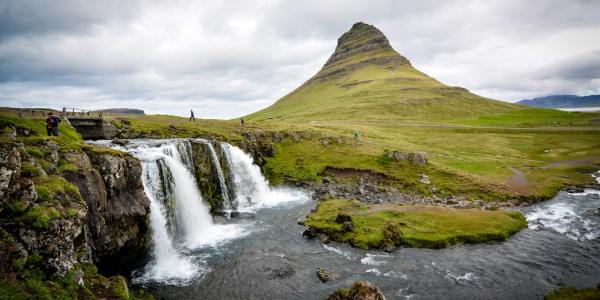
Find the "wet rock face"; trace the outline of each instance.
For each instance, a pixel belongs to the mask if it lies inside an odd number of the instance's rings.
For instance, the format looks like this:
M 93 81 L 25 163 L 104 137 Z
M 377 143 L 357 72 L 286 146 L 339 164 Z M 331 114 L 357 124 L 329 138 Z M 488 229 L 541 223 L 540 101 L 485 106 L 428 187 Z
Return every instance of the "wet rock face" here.
M 149 211 L 149 201 L 144 192 L 141 180 L 141 164 L 137 159 L 129 155 L 117 156 L 109 154 L 99 154 L 88 152 L 90 162 L 94 167 L 80 172 L 65 174 L 66 179 L 75 184 L 88 205 L 87 224 L 90 235 L 90 243 L 94 260 L 101 269 L 106 268 L 110 269 L 131 263 L 143 256 L 149 244 L 149 230 L 147 218 Z M 86 165 L 87 163 L 84 158 L 79 164 Z
M 209 146 L 206 142 L 196 141 L 191 141 L 192 153 L 195 169 L 195 176 L 199 189 L 203 192 L 203 196 L 210 205 L 212 215 L 220 215 L 225 207 L 223 200 L 221 187 L 219 181 L 218 171 L 212 160 L 212 156 L 210 151 Z M 217 156 L 220 156 L 220 162 L 224 162 L 221 152 L 216 150 L 221 148 L 216 144 L 213 148 L 217 151 Z M 223 167 L 226 166 L 221 163 Z

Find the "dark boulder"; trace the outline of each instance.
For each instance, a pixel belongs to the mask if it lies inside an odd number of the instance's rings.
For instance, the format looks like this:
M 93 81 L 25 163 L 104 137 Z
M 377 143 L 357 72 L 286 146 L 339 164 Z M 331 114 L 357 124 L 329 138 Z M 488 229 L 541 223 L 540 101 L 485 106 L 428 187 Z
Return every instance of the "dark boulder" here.
M 322 266 L 321 268 L 317 269 L 316 273 L 318 277 L 322 282 L 326 282 L 330 280 L 330 273 L 326 271 Z

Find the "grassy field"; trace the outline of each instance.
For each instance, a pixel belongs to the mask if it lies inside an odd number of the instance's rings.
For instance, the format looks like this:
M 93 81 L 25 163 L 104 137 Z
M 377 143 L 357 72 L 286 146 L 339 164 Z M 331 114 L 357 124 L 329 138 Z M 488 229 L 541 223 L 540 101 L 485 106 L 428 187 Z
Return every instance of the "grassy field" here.
M 306 220 L 305 225 L 327 234 L 333 240 L 341 242 L 348 242 L 357 247 L 365 249 L 373 248 L 390 250 L 402 245 L 406 245 L 415 247 L 440 248 L 459 243 L 472 243 L 493 240 L 503 240 L 527 226 L 525 219 L 518 211 L 495 211 L 456 209 L 428 206 L 368 205 L 356 201 L 341 199 L 330 199 L 319 204 L 316 211 L 310 214 Z M 353 224 L 350 230 L 347 224 Z

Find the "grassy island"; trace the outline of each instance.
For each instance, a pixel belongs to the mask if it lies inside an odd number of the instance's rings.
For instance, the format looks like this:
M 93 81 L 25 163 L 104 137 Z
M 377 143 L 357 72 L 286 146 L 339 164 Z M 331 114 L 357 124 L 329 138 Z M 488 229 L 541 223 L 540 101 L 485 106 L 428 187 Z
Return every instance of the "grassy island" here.
M 375 205 L 367 205 L 357 201 L 342 199 L 331 199 L 320 203 L 316 211 L 310 214 L 306 220 L 305 225 L 327 235 L 333 240 L 341 242 L 348 242 L 354 246 L 365 249 L 381 249 L 390 250 L 403 245 L 415 247 L 430 248 L 441 248 L 455 244 L 483 242 L 493 240 L 504 240 L 527 226 L 527 222 L 521 213 L 514 211 L 497 210 L 493 211 L 470 209 L 456 209 L 432 206 L 404 206 L 387 204 Z

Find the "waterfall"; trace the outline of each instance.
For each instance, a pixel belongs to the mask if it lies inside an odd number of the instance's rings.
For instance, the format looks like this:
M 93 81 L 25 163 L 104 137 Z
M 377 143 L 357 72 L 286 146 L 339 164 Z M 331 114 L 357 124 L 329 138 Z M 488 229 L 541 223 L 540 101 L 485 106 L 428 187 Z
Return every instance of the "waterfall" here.
M 225 209 L 230 211 L 234 208 L 229 198 L 229 193 L 223 172 L 219 159 L 215 150 L 211 142 L 207 142 L 212 159 L 213 165 L 216 169 L 217 175 L 218 175 L 219 183 L 221 190 L 222 197 Z
M 200 271 L 199 267 L 191 263 L 190 259 L 183 254 L 188 249 L 196 249 L 208 246 L 215 246 L 222 242 L 244 234 L 243 228 L 239 225 L 232 224 L 228 225 L 215 224 L 207 206 L 202 197 L 191 170 L 193 167 L 190 149 L 176 141 L 168 141 L 155 147 L 150 147 L 143 145 L 133 149 L 128 149 L 132 154 L 139 158 L 142 163 L 143 174 L 142 179 L 145 191 L 151 203 L 151 224 L 153 243 L 153 260 L 147 267 L 141 280 L 171 281 L 178 282 L 191 279 Z
M 113 146 L 120 150 L 127 151 L 139 159 L 142 165 L 142 181 L 146 195 L 150 201 L 150 225 L 152 237 L 152 259 L 144 269 L 134 274 L 134 281 L 139 282 L 156 281 L 168 284 L 179 285 L 187 284 L 210 269 L 206 261 L 206 253 L 230 240 L 248 234 L 252 221 L 239 219 L 231 224 L 215 224 L 208 205 L 203 198 L 195 177 L 194 154 L 189 140 L 174 139 L 172 140 L 131 140 L 127 146 Z M 230 188 L 233 193 L 229 194 L 228 188 L 222 167 L 214 147 L 209 141 L 199 140 L 207 145 L 212 166 L 216 171 L 225 207 L 231 209 L 232 200 L 238 203 L 241 210 L 247 212 L 255 212 L 259 209 L 290 201 L 305 201 L 309 199 L 306 194 L 298 190 L 271 189 L 267 181 L 262 175 L 259 167 L 254 164 L 252 157 L 238 148 L 226 143 L 219 145 L 224 158 L 223 162 L 229 170 Z
M 223 142 L 221 146 L 230 168 L 236 195 L 235 202 L 238 203 L 238 211 L 254 211 L 261 208 L 274 206 L 282 203 L 294 201 L 306 198 L 305 194 L 299 190 L 283 189 L 271 189 L 268 182 L 262 174 L 260 168 L 255 164 L 252 157 L 239 148 Z
M 156 196 L 163 197 L 161 187 L 163 186 L 159 172 L 159 165 L 151 161 L 143 161 L 142 167 L 143 171 L 143 184 L 145 192 L 150 201 L 150 222 L 153 244 L 153 262 L 146 268 L 146 272 L 141 279 L 142 281 L 146 280 L 167 281 L 180 278 L 189 278 L 198 272 L 196 268 L 188 258 L 181 255 L 175 247 L 172 238 L 168 231 L 167 220 L 167 213 Z
M 191 145 L 189 141 L 185 140 L 178 143 L 177 144 L 177 148 L 180 155 L 180 158 L 182 162 L 183 163 L 187 166 L 192 173 L 192 175 L 195 171 L 195 169 L 192 156 L 192 149 Z

